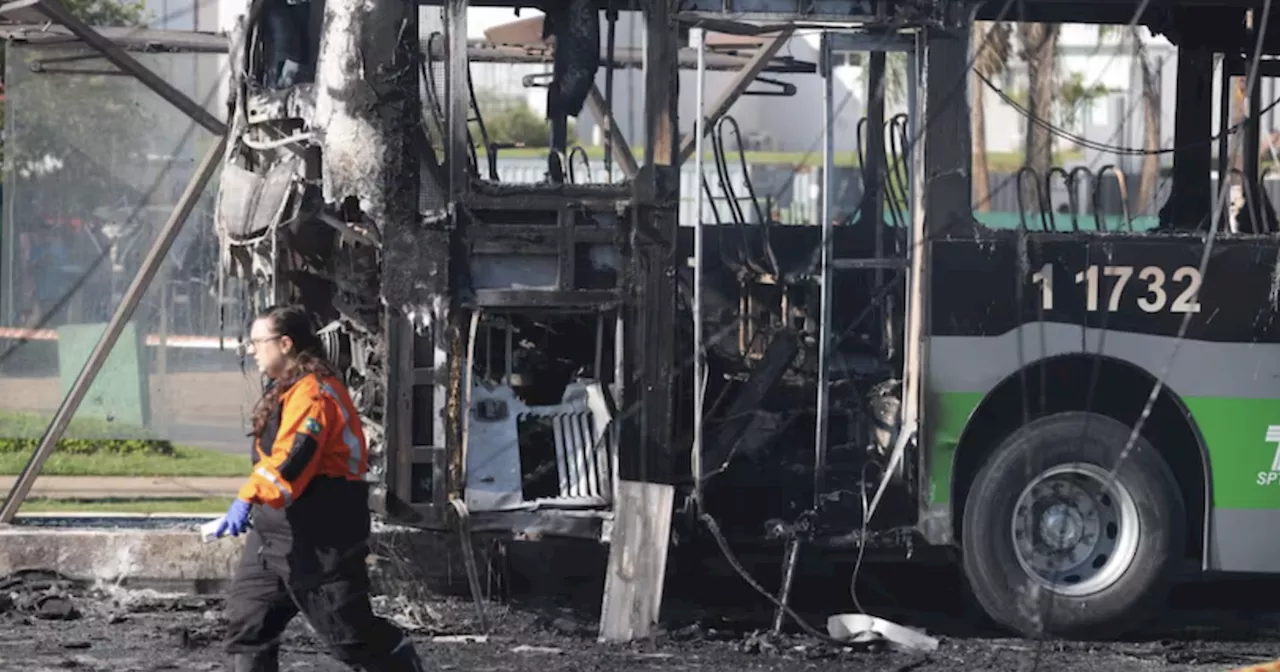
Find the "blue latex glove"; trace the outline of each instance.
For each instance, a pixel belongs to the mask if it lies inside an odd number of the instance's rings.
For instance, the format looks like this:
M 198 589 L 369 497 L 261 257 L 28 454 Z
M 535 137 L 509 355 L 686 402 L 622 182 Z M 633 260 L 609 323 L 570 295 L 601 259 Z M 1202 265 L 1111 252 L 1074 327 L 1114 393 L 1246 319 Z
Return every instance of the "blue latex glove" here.
M 229 508 L 217 530 L 215 536 L 220 538 L 229 532 L 233 537 L 238 536 L 248 530 L 250 526 L 249 517 L 251 507 L 250 503 L 240 499 L 236 499 Z

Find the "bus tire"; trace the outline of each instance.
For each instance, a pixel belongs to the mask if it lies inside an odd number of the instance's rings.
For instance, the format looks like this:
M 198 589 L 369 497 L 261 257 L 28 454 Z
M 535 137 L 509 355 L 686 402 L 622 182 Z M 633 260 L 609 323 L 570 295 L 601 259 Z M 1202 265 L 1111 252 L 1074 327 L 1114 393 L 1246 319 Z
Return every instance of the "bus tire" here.
M 1015 431 L 990 455 L 972 482 L 965 504 L 961 539 L 963 567 L 971 592 L 986 613 L 999 624 L 1025 636 L 1115 637 L 1137 626 L 1162 601 L 1185 548 L 1186 522 L 1182 497 L 1169 465 L 1142 436 L 1121 460 L 1131 428 L 1107 416 L 1082 412 L 1066 412 L 1040 418 Z M 1109 486 L 1111 470 L 1115 470 L 1114 483 Z

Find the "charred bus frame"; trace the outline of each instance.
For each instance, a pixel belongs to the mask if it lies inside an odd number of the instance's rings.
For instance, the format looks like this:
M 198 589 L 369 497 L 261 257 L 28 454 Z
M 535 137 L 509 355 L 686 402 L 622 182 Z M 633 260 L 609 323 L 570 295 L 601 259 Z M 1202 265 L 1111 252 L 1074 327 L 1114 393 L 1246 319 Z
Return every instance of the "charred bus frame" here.
M 392 519 L 438 528 L 461 514 L 475 531 L 607 538 L 611 489 L 620 479 L 675 482 L 704 498 L 746 513 L 725 528 L 734 541 L 786 540 L 790 559 L 802 542 L 839 548 L 961 546 L 978 597 L 994 617 L 1014 629 L 1068 632 L 1118 628 L 1151 602 L 1186 558 L 1204 570 L 1274 572 L 1275 544 L 1249 530 L 1272 527 L 1280 502 L 1269 488 L 1280 468 L 1263 464 L 1251 489 L 1236 483 L 1255 469 L 1234 443 L 1280 441 L 1266 419 L 1280 396 L 1262 351 L 1274 346 L 1274 228 L 1257 188 L 1259 101 L 1243 130 L 1249 229 L 1205 242 L 1204 223 L 1222 217 L 1210 186 L 1214 54 L 1225 54 L 1226 72 L 1270 73 L 1279 32 L 1270 30 L 1270 1 L 1149 6 L 1130 2 L 1024 2 L 1011 18 L 1008 5 L 768 0 L 644 4 L 646 155 L 635 163 L 610 122 L 611 146 L 630 178 L 622 183 L 577 184 L 570 178 L 564 116 L 585 103 L 609 120 L 608 96 L 591 89 L 552 117 L 553 143 L 546 184 L 497 186 L 482 178 L 473 143 L 464 0 L 445 3 L 443 102 L 423 124 L 418 74 L 436 50 L 404 35 L 417 19 L 405 6 L 387 2 L 364 14 L 349 0 L 329 0 L 320 32 L 317 82 L 278 92 L 262 86 L 264 36 L 256 30 L 259 0 L 233 41 L 236 67 L 218 220 L 241 271 L 268 281 L 276 300 L 302 300 L 326 322 L 331 355 L 347 369 L 381 462 L 375 507 Z M 910 139 L 911 224 L 882 229 L 883 113 L 876 102 L 869 112 L 863 227 L 833 227 L 828 206 L 821 227 L 746 226 L 740 210 L 718 236 L 677 224 L 678 171 L 702 134 L 679 138 L 676 111 L 679 26 L 791 36 L 799 25 L 865 37 L 825 39 L 824 55 L 842 39 L 911 39 L 918 72 L 917 131 Z M 1145 24 L 1179 45 L 1173 188 L 1157 234 L 986 230 L 973 225 L 969 180 L 968 109 L 956 99 L 968 78 L 968 26 L 974 19 Z M 1126 564 L 1098 588 L 1093 574 L 1062 583 L 1051 561 L 1023 549 L 1019 529 L 1036 543 L 1107 537 Z M 729 400 L 707 446 L 689 436 L 694 394 L 678 382 L 686 356 L 706 362 Z M 742 75 L 699 128 L 707 131 L 760 72 L 772 66 L 782 37 L 742 61 Z M 676 331 L 696 318 L 744 334 L 735 348 L 709 338 L 696 357 Z M 812 449 L 789 450 L 787 409 L 809 408 L 818 406 Z M 1026 588 L 1061 595 L 1049 626 L 1013 608 Z M 1220 353 L 1226 374 L 1157 355 L 1184 342 Z M 882 305 L 875 327 L 846 338 L 864 318 L 831 310 L 838 293 L 866 313 Z M 679 308 L 696 236 L 699 311 Z M 1141 298 L 1111 287 L 1103 298 L 1099 278 L 1133 276 L 1148 283 Z M 1227 281 L 1208 281 L 1189 261 L 1213 243 L 1222 246 L 1206 267 Z M 71 32 L 111 55 L 111 41 L 80 25 Z M 570 3 L 546 8 L 592 16 L 613 7 Z M 1054 482 L 1038 500 L 1037 483 L 1057 468 L 1080 483 Z M 872 82 L 880 81 L 884 50 L 871 43 Z M 35 473 L 60 432 L 57 421 L 33 462 Z M 1162 282 L 1176 275 L 1192 283 L 1172 299 Z M 1103 448 L 1092 458 L 1080 450 L 1069 430 Z M 1073 269 L 1084 288 L 1079 296 L 1051 292 L 1071 282 Z M 721 311 L 704 311 L 709 287 L 722 291 Z M 1118 463 L 1108 478 L 1072 465 Z M 1093 515 L 1103 500 L 1118 502 L 1114 521 Z M 367 82 L 347 71 L 354 53 L 364 62 Z M 1126 343 L 1119 354 L 1103 348 L 1105 336 Z M 880 273 L 905 270 L 905 289 Z M 26 0 L 5 6 L 16 12 L 41 3 Z M 1112 396 L 1090 393 L 1103 378 Z M 1041 467 L 1018 476 L 1008 465 Z M 10 518 L 25 490 L 5 506 Z

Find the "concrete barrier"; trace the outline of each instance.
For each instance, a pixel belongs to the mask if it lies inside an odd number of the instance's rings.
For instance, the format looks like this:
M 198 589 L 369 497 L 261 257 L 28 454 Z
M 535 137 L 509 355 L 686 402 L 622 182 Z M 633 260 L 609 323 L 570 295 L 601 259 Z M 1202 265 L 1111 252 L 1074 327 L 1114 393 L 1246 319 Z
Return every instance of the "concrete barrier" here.
M 0 578 L 21 570 L 52 570 L 73 581 L 109 583 L 187 593 L 208 594 L 221 591 L 233 574 L 243 547 L 243 539 L 226 538 L 208 543 L 201 542 L 197 527 L 215 516 L 148 514 L 35 514 L 19 516 L 13 525 L 0 527 Z M 375 584 L 382 589 L 437 594 L 466 594 L 467 588 L 458 539 L 453 535 L 375 523 L 371 543 L 370 567 Z M 491 548 L 481 542 L 476 548 L 483 583 L 488 584 L 495 578 Z
M 190 518 L 142 517 L 128 519 L 133 525 L 121 524 L 119 517 L 76 518 L 74 528 L 66 522 L 70 519 L 20 517 L 18 524 L 0 528 L 0 576 L 31 569 L 52 570 L 72 580 L 160 588 L 197 593 L 217 592 L 225 584 L 239 559 L 243 541 L 239 539 L 224 539 L 213 543 L 203 544 Z

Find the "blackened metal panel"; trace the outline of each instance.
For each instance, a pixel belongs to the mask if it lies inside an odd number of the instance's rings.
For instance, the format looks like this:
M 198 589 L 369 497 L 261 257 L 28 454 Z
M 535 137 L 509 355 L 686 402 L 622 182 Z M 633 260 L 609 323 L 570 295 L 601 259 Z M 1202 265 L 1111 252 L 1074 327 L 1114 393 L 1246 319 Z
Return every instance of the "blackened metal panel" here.
M 1280 343 L 1280 326 L 1277 322 L 1277 242 L 1265 237 L 1216 240 L 1203 277 L 1198 271 L 1204 243 L 1198 235 L 1163 235 L 1027 234 L 1026 257 L 1021 259 L 1014 233 L 1003 233 L 987 239 L 934 241 L 931 336 L 999 336 L 1027 323 L 1042 321 L 1119 332 L 1165 336 L 1177 336 L 1188 306 L 1184 294 L 1199 285 L 1194 305 L 1199 305 L 1186 331 L 1185 339 L 1221 343 Z M 1051 300 L 1047 298 L 1043 277 L 1052 274 Z M 1098 267 L 1096 282 L 1090 279 L 1090 267 Z
M 380 513 L 385 515 L 413 502 L 413 413 L 412 405 L 414 389 L 412 383 L 413 366 L 412 347 L 413 332 L 410 323 L 397 311 L 388 308 L 384 313 L 387 338 L 386 353 L 387 376 L 386 407 L 384 437 L 385 445 L 383 458 L 386 465 L 387 506 Z

